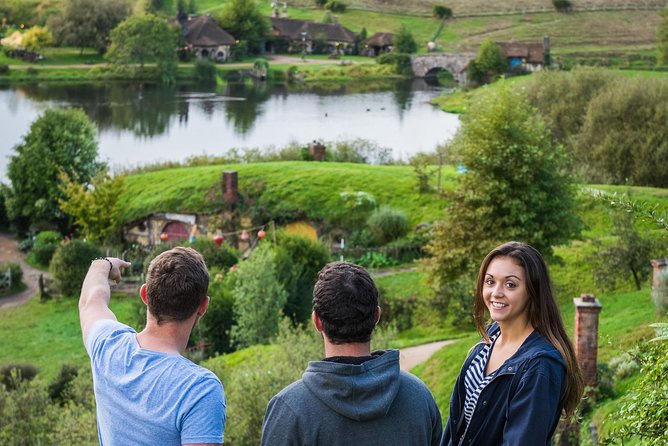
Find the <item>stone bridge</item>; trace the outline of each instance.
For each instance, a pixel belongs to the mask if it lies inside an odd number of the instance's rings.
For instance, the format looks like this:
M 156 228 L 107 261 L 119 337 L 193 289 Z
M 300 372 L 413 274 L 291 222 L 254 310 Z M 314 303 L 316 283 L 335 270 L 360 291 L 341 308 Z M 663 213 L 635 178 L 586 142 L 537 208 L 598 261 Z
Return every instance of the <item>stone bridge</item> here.
M 435 75 L 437 71 L 441 69 L 449 71 L 453 76 L 456 82 L 461 85 L 465 85 L 467 81 L 467 66 L 471 60 L 475 59 L 476 53 L 431 53 L 431 54 L 411 56 L 411 64 L 414 75 L 418 77 L 426 77 L 430 75 Z

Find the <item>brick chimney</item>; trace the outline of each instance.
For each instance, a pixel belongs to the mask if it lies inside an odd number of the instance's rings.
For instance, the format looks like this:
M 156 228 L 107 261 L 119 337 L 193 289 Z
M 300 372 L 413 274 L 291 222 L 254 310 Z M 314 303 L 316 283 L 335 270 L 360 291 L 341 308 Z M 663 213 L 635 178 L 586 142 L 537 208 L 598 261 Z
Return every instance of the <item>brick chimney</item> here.
M 585 386 L 595 387 L 598 381 L 597 370 L 598 326 L 599 314 L 602 308 L 600 303 L 593 294 L 582 294 L 580 298 L 574 298 L 575 312 L 575 352 L 583 374 Z
M 225 206 L 229 209 L 233 209 L 238 201 L 238 176 L 237 171 L 224 171 L 222 177 L 222 185 L 223 199 Z
M 659 285 L 659 277 L 660 273 L 668 267 L 668 259 L 656 259 L 651 261 L 653 269 L 653 278 L 652 287 L 655 288 Z

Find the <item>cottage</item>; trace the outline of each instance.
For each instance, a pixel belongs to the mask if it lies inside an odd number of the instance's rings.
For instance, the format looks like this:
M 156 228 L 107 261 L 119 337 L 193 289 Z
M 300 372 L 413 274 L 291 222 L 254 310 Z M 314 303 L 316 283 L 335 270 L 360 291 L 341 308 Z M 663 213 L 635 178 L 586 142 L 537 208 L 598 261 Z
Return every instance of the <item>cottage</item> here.
M 232 45 L 236 44 L 234 37 L 222 29 L 211 16 L 202 16 L 192 17 L 180 12 L 177 18 L 181 28 L 188 50 L 192 52 L 199 58 L 211 58 L 218 62 L 223 62 L 229 58 Z
M 550 47 L 549 38 L 545 37 L 542 42 L 517 42 L 513 41 L 507 42 L 497 42 L 504 56 L 508 62 L 510 71 L 515 71 L 520 70 L 530 72 L 538 71 L 550 65 Z
M 177 242 L 190 240 L 195 236 L 206 234 L 206 230 L 209 216 L 196 214 L 162 213 L 157 213 L 149 215 L 145 218 L 125 226 L 124 235 L 125 240 L 147 246 L 153 246 L 162 242 Z
M 271 53 L 279 51 L 311 53 L 342 54 L 351 53 L 356 43 L 357 34 L 338 24 L 327 24 L 277 17 L 271 17 L 271 29 L 270 34 L 272 38 L 265 46 L 265 51 Z
M 377 56 L 383 53 L 392 51 L 393 46 L 394 33 L 377 32 L 372 36 L 362 41 L 364 52 L 367 56 L 373 57 Z

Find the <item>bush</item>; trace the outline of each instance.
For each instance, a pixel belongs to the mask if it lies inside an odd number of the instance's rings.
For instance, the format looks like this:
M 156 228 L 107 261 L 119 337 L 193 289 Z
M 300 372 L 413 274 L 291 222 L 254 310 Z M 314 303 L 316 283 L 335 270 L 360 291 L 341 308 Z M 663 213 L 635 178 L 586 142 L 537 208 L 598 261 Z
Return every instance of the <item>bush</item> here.
M 343 1 L 339 0 L 329 0 L 324 6 L 324 8 L 332 12 L 338 13 L 342 13 L 346 11 L 347 7 L 347 6 Z
M 42 231 L 35 236 L 34 244 L 30 255 L 37 264 L 44 267 L 48 267 L 54 254 L 62 239 L 61 234 L 55 231 Z
M 202 319 L 199 325 L 204 341 L 208 343 L 207 356 L 212 356 L 233 351 L 230 335 L 230 330 L 235 322 L 233 307 L 234 307 L 234 297 L 232 291 L 234 281 L 230 279 L 235 276 L 227 274 L 228 270 L 221 270 L 213 268 L 210 269 L 211 279 L 209 286 L 208 294 L 210 297 L 210 303 L 206 314 Z
M 384 64 L 393 65 L 397 74 L 405 75 L 412 73 L 412 67 L 410 58 L 410 54 L 404 54 L 392 52 L 386 52 L 376 57 L 376 62 L 379 64 Z
M 392 266 L 396 265 L 398 262 L 381 252 L 370 251 L 359 257 L 352 262 L 362 266 L 366 268 L 374 268 L 374 269 Z
M 50 266 L 50 271 L 58 289 L 63 296 L 72 297 L 78 297 L 81 287 L 83 281 L 90 265 L 91 261 L 101 255 L 99 248 L 91 243 L 81 240 L 73 240 L 68 243 L 59 246 L 54 253 Z
M 26 74 L 30 76 L 36 76 L 38 72 L 38 71 L 36 68 L 32 67 L 28 67 L 26 70 Z
M 447 6 L 438 5 L 434 5 L 432 9 L 432 12 L 434 16 L 440 19 L 446 19 L 451 18 L 453 14 L 451 8 L 445 7 Z
M 48 392 L 51 400 L 62 405 L 66 402 L 66 391 L 73 381 L 78 375 L 78 368 L 68 364 L 63 364 L 58 375 L 48 386 Z
M 195 75 L 195 80 L 200 83 L 209 84 L 216 84 L 217 70 L 216 65 L 211 59 L 207 58 L 198 58 L 195 64 L 195 69 L 194 67 Z
M 204 258 L 208 268 L 214 268 L 226 270 L 233 265 L 237 264 L 240 256 L 238 251 L 226 242 L 219 246 L 211 239 L 200 237 L 195 239 L 192 243 L 186 244 L 199 252 Z
M 375 239 L 381 244 L 385 244 L 401 237 L 408 232 L 408 219 L 403 211 L 389 207 L 383 206 L 372 214 L 367 221 L 368 227 Z
M 9 262 L 11 263 L 0 264 L 0 274 L 3 274 L 9 271 L 11 275 L 11 286 L 10 291 L 14 291 L 20 289 L 22 285 L 23 272 L 21 268 L 19 263 L 15 262 Z
M 38 372 L 37 368 L 31 364 L 7 364 L 0 367 L 0 383 L 8 390 L 14 390 L 24 381 L 30 381 L 34 379 Z
M 5 64 L 0 64 L 0 75 L 7 75 L 10 73 L 10 69 L 9 65 Z
M 572 4 L 570 0 L 552 0 L 552 3 L 556 10 L 560 12 L 565 12 L 570 10 L 572 6 Z

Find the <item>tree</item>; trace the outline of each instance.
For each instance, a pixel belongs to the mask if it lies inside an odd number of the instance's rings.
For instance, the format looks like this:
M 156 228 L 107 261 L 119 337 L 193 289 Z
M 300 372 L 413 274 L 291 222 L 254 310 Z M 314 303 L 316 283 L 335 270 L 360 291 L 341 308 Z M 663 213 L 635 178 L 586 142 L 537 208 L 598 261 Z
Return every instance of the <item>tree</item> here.
M 507 68 L 507 63 L 503 55 L 500 47 L 492 40 L 485 40 L 480 47 L 476 58 L 469 65 L 468 75 L 470 79 L 477 83 L 489 83 L 496 77 L 504 73 Z
M 596 280 L 604 289 L 613 290 L 620 278 L 626 280 L 631 276 L 638 291 L 651 274 L 652 269 L 650 263 L 655 245 L 653 240 L 642 235 L 635 226 L 635 217 L 629 212 L 616 212 L 613 222 L 613 229 L 611 235 L 617 238 L 612 245 L 605 247 L 600 245 L 597 254 L 597 265 L 594 271 Z
M 658 53 L 657 58 L 657 63 L 664 65 L 668 63 L 668 6 L 667 6 L 658 13 L 661 15 L 661 21 L 657 30 L 657 40 L 656 49 Z
M 429 263 L 431 282 L 439 289 L 475 271 L 486 253 L 496 245 L 511 240 L 523 241 L 532 245 L 548 258 L 552 255 L 552 246 L 567 242 L 579 232 L 580 222 L 576 214 L 573 185 L 569 172 L 569 161 L 562 146 L 554 144 L 545 125 L 523 94 L 511 91 L 509 87 L 503 86 L 498 90 L 482 92 L 471 104 L 468 113 L 463 116 L 460 129 L 452 144 L 454 157 L 468 170 L 458 177 L 456 189 L 450 195 L 445 218 L 433 227 L 431 241 L 426 248 L 432 257 Z
M 453 14 L 452 9 L 448 7 L 441 5 L 434 5 L 432 9 L 432 12 L 434 16 L 442 20 L 445 20 L 451 18 Z
M 402 25 L 396 32 L 394 36 L 393 42 L 395 50 L 400 53 L 407 53 L 405 54 L 415 53 L 417 50 L 417 44 L 410 30 L 406 25 Z
M 256 54 L 260 52 L 261 46 L 269 29 L 269 23 L 257 6 L 255 0 L 231 0 L 225 6 L 221 15 L 217 18 L 220 26 L 246 45 L 248 51 L 252 54 Z
M 33 26 L 24 33 L 22 37 L 22 44 L 25 49 L 29 51 L 37 51 L 44 47 L 53 45 L 54 39 L 50 31 L 46 28 L 38 26 Z
M 268 244 L 255 250 L 250 258 L 240 264 L 236 273 L 235 284 L 233 289 L 234 303 L 233 307 L 236 321 L 236 325 L 232 327 L 231 336 L 235 345 L 240 348 L 247 347 L 252 345 L 266 343 L 277 334 L 281 313 L 287 299 L 287 293 L 277 279 L 275 258 L 276 254 Z
M 117 205 L 120 196 L 123 191 L 123 176 L 117 176 L 113 178 L 103 169 L 87 184 L 81 184 L 71 180 L 62 173 L 60 177 L 60 189 L 63 197 L 58 199 L 58 203 L 62 211 L 73 218 L 75 225 L 80 226 L 83 237 L 96 243 L 105 245 L 112 245 L 120 242 L 122 222 L 120 211 Z
M 102 53 L 107 49 L 110 32 L 131 14 L 131 8 L 128 0 L 66 0 L 60 13 L 51 17 L 48 22 L 49 29 L 53 30 L 56 41 L 61 45 L 79 47 L 82 53 L 85 48 L 93 48 Z
M 64 232 L 68 226 L 68 219 L 59 209 L 58 200 L 62 198 L 59 175 L 63 172 L 71 181 L 81 184 L 88 182 L 101 165 L 96 160 L 98 152 L 97 139 L 97 129 L 81 109 L 49 109 L 31 125 L 28 135 L 24 137 L 23 142 L 14 148 L 16 154 L 10 157 L 7 175 L 11 182 L 11 186 L 7 191 L 6 202 L 8 215 L 20 231 L 24 232 L 31 224 L 50 223 L 57 223 Z
M 143 73 L 145 63 L 147 59 L 154 60 L 157 65 L 157 73 L 161 81 L 168 83 L 174 81 L 176 72 L 177 57 L 176 53 L 177 33 L 165 20 L 150 14 L 132 16 L 118 25 L 111 33 L 111 39 L 112 43 L 106 56 L 112 64 L 120 66 L 138 62 L 140 66 L 140 72 Z

